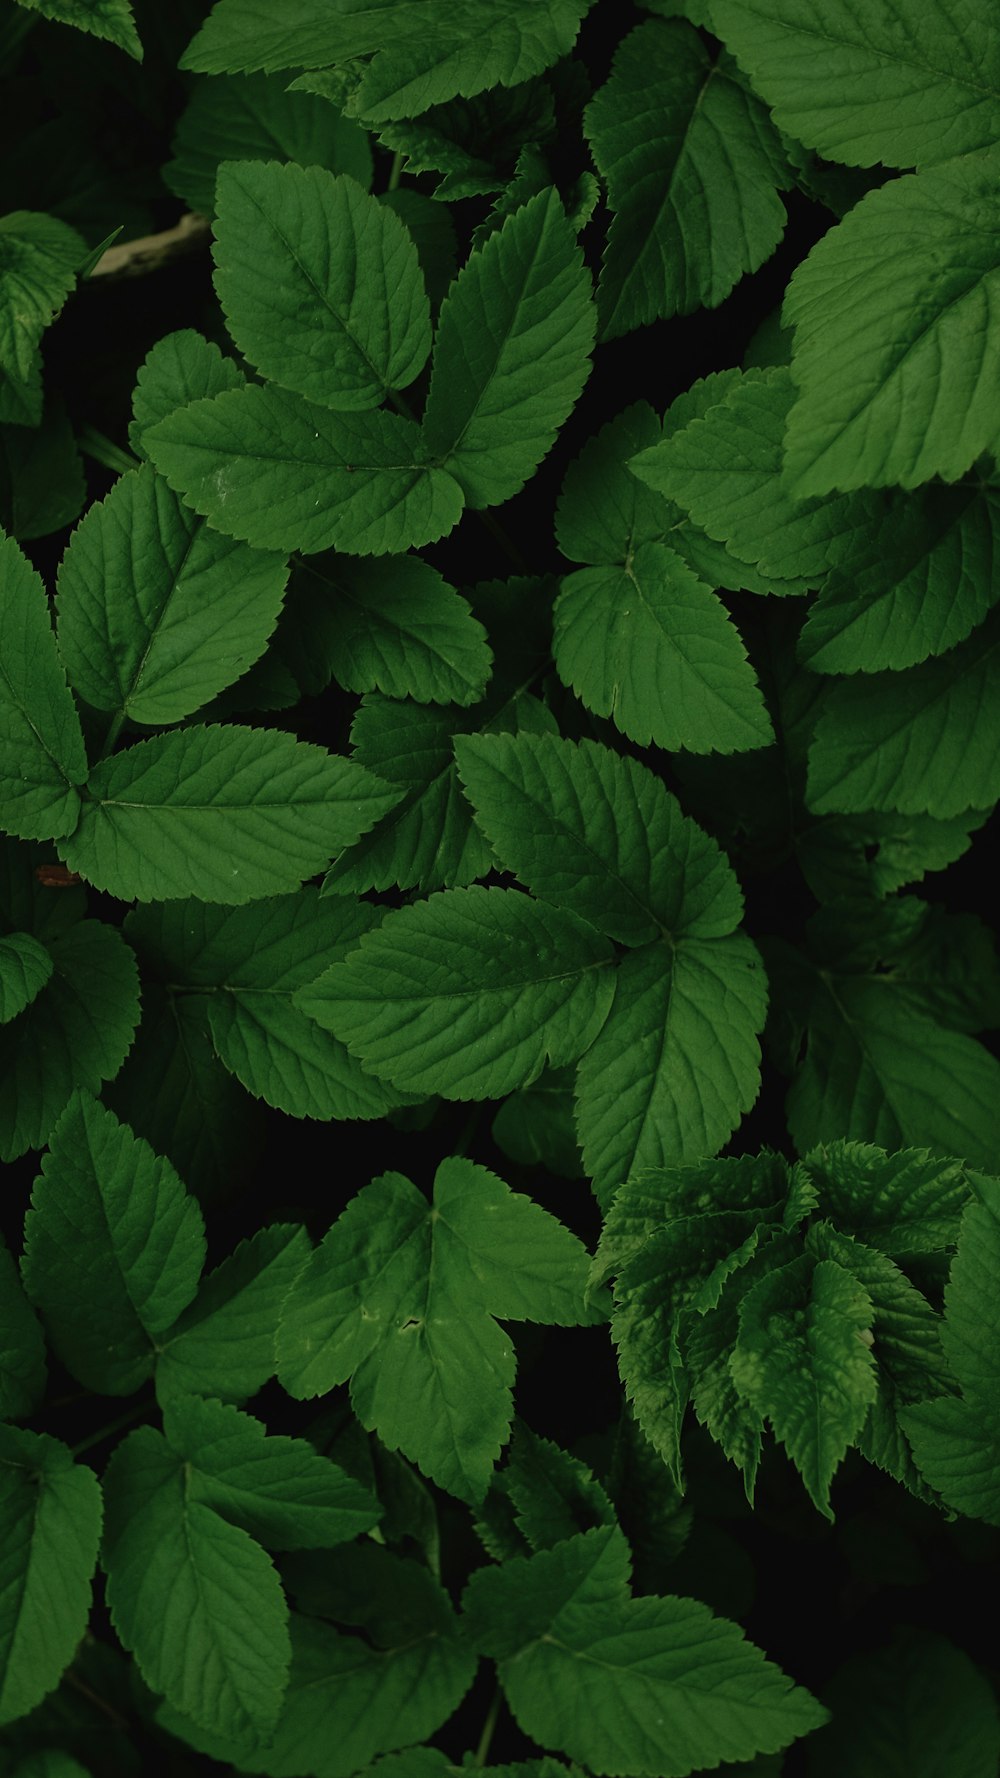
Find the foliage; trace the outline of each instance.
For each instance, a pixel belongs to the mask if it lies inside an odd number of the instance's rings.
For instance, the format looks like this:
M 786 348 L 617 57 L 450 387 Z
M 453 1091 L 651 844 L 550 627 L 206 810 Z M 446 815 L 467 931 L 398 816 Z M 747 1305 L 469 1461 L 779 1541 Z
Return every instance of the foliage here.
M 682 1778 L 703 1773 L 994 1778 L 1000 1753 L 997 1649 L 974 1628 L 1000 1542 L 1000 966 L 982 862 L 1000 801 L 996 190 L 1000 156 L 1000 42 L 986 0 L 646 0 L 367 0 L 3 0 L 4 199 L 0 209 L 0 1588 L 0 1774 L 14 1778 L 133 1778 L 146 1769 L 295 1778 Z

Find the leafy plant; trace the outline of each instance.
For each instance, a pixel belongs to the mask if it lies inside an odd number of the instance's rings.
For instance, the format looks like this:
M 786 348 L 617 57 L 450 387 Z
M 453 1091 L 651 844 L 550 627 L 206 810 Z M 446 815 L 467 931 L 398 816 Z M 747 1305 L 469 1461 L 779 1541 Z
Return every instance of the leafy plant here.
M 999 41 L 985 0 L 859 8 L 849 0 L 599 0 L 289 0 L 277 10 L 254 0 L 8 0 L 0 15 L 5 193 L 0 228 L 0 1146 L 8 1186 L 0 1242 L 0 1773 L 26 1778 L 129 1778 L 147 1769 L 296 1778 L 680 1778 L 699 1773 L 993 1778 L 1000 1755 L 996 1648 L 975 1626 L 1000 1549 L 1000 969 L 984 862 L 1000 793 L 996 598 Z

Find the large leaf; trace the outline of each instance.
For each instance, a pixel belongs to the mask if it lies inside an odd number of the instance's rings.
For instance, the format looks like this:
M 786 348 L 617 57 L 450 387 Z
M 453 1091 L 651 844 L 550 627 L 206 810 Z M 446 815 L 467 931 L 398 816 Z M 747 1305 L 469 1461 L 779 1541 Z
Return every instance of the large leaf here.
M 551 1550 L 478 1570 L 463 1595 L 469 1634 L 498 1664 L 499 1682 L 523 1732 L 603 1773 L 679 1778 L 725 1759 L 746 1760 L 759 1751 L 774 1751 L 823 1723 L 827 1714 L 807 1692 L 793 1684 L 732 1624 L 690 1598 L 630 1597 L 628 1545 L 618 1527 L 601 1527 L 565 1540 Z
M 91 1603 L 91 1579 L 96 1564 L 101 1525 L 101 1491 L 92 1469 L 74 1463 L 70 1451 L 55 1438 L 0 1425 L 0 1725 L 28 1714 L 58 1683 L 86 1629 Z
M 677 802 L 648 768 L 597 743 L 528 734 L 456 737 L 455 751 L 463 784 L 473 803 L 477 820 L 503 865 L 515 872 L 533 893 L 572 910 L 616 940 L 634 946 L 667 934 L 714 938 L 732 932 L 742 916 L 742 897 L 736 880 L 715 843 L 683 815 Z
M 22 838 L 52 838 L 71 832 L 81 807 L 78 788 L 86 779 L 88 767 L 79 717 L 56 648 L 45 591 L 40 579 L 14 541 L 0 536 L 0 574 L 4 583 L 0 606 L 0 826 Z
M 202 1281 L 195 1299 L 158 1343 L 156 1378 L 157 1393 L 163 1403 L 177 1395 L 199 1394 L 238 1404 L 256 1393 L 274 1374 L 274 1340 L 282 1303 L 296 1276 L 310 1256 L 310 1242 L 301 1224 L 270 1224 L 242 1243 Z
M 263 651 L 280 611 L 287 575 L 285 559 L 227 539 L 198 519 L 149 466 L 121 477 L 103 502 L 94 504 L 74 533 L 59 569 L 57 605 L 59 649 L 75 689 L 95 708 L 114 711 L 143 724 L 173 723 L 192 713 L 245 671 Z
M 377 407 L 390 390 L 406 388 L 419 373 L 431 349 L 430 310 L 414 243 L 400 220 L 348 175 L 333 175 L 322 167 L 234 160 L 220 168 L 216 193 L 215 288 L 235 344 L 262 374 L 320 404 L 343 411 Z
M 761 101 L 741 84 L 728 58 L 714 59 L 692 26 L 680 20 L 646 22 L 631 32 L 617 50 L 611 74 L 585 111 L 585 127 L 596 165 L 606 180 L 612 217 L 598 293 L 603 338 L 615 337 L 660 318 L 718 306 L 745 272 L 754 271 L 771 255 L 783 232 L 787 216 L 775 188 L 793 182 L 777 134 Z
M 106 1520 L 102 1554 L 108 1604 L 115 1630 L 149 1686 L 206 1727 L 239 1740 L 256 1730 L 267 1734 L 277 1721 L 290 1662 L 288 1610 L 276 1571 L 262 1548 L 245 1532 L 193 1497 L 187 1466 L 157 1431 L 145 1426 L 130 1434 L 115 1451 L 104 1477 Z
M 441 467 L 427 464 L 425 443 L 414 421 L 379 410 L 362 413 L 335 413 L 275 386 L 250 385 L 195 402 L 165 417 L 145 430 L 144 443 L 155 465 L 180 494 L 219 529 L 265 549 L 311 553 L 332 548 L 355 554 L 384 555 L 435 541 L 455 527 L 463 508 L 463 492 L 456 478 Z
M 1000 139 L 1000 53 L 986 11 L 958 0 L 902 0 L 891 6 L 866 6 L 858 0 L 826 0 L 821 12 L 807 0 L 711 0 L 712 26 L 737 56 L 784 130 L 832 160 L 863 167 L 928 165 L 989 146 Z
M 590 1043 L 606 1017 L 614 991 L 611 945 L 594 928 L 571 913 L 512 891 L 474 887 L 446 891 L 390 914 L 379 929 L 367 935 L 344 962 L 335 964 L 296 997 L 300 1007 L 342 1039 L 370 1071 L 407 1090 L 439 1093 L 448 1098 L 498 1097 L 535 1079 L 547 1062 L 558 1065 L 575 1059 Z
M 587 1171 L 601 1202 L 606 1204 L 617 1186 L 637 1167 L 691 1161 L 718 1150 L 727 1140 L 760 1091 L 760 1033 L 767 1007 L 767 986 L 758 951 L 743 933 L 715 939 L 691 938 L 650 944 L 626 957 L 618 970 L 612 1006 L 596 1039 L 581 1057 L 577 1074 L 577 1127 Z
M 787 423 L 785 469 L 791 492 L 799 497 L 875 485 L 913 487 L 938 475 L 951 482 L 966 472 L 984 452 L 997 450 L 1000 428 L 991 390 L 1000 369 L 1000 336 L 990 319 L 1000 285 L 1000 247 L 989 226 L 1000 158 L 1000 146 L 980 155 L 963 156 L 925 173 L 900 178 L 865 196 L 812 250 L 791 277 L 782 314 L 795 328 L 793 375 L 800 393 Z
M 515 1351 L 493 1317 L 573 1324 L 588 1319 L 583 1297 L 589 1258 L 577 1238 L 527 1197 L 512 1192 L 495 1174 L 464 1159 L 449 1158 L 437 1169 L 432 1205 L 401 1173 L 382 1174 L 353 1198 L 293 1286 L 285 1302 L 278 1337 L 278 1373 L 285 1388 L 298 1397 L 321 1394 L 350 1379 L 352 1405 L 359 1419 L 391 1449 L 400 1449 L 440 1486 L 474 1504 L 482 1500 L 511 1422 Z
M 26 1218 L 22 1276 L 31 1299 L 42 1312 L 49 1340 L 69 1371 L 88 1388 L 105 1394 L 131 1394 L 153 1373 L 156 1337 L 167 1330 L 195 1295 L 206 1253 L 203 1217 L 171 1165 L 87 1093 L 76 1092 L 70 1100 L 51 1135 Z
M 280 731 L 208 724 L 156 736 L 105 760 L 93 771 L 77 831 L 60 846 L 66 862 L 90 882 L 125 899 L 155 900 L 196 895 L 204 900 L 236 905 L 274 893 L 286 893 L 329 863 L 330 857 L 355 841 L 398 797 L 398 792 L 354 763 Z
M 521 489 L 551 445 L 579 395 L 589 371 L 595 323 L 590 284 L 581 252 L 556 192 L 550 187 L 525 203 L 468 259 L 441 308 L 423 427 L 426 450 L 459 483 L 470 507 L 481 508 L 503 502 Z

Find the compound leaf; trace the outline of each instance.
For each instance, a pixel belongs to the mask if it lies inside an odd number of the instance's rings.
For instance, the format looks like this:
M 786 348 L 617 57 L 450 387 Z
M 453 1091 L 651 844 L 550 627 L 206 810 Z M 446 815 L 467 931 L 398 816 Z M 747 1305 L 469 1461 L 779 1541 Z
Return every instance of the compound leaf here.
M 60 837 L 72 831 L 80 810 L 79 786 L 86 780 L 88 767 L 79 717 L 58 654 L 43 583 L 13 540 L 0 536 L 0 574 L 3 580 L 3 598 L 0 602 L 0 822 L 5 830 L 25 839 Z

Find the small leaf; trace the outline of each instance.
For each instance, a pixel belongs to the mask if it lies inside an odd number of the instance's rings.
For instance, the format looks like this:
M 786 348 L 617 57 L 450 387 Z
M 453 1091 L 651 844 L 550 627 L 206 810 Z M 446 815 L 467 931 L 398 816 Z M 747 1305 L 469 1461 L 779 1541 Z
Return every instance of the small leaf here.
M 30 1005 L 53 975 L 53 961 L 47 949 L 29 933 L 13 933 L 0 939 L 0 1024 L 7 1023 Z
M 0 608 L 0 823 L 6 831 L 25 839 L 61 837 L 74 829 L 80 808 L 79 786 L 86 780 L 88 767 L 79 717 L 56 648 L 45 591 L 40 579 L 13 540 L 0 536 L 0 570 L 5 590 Z
M 137 32 L 130 0 L 89 0 L 85 8 L 81 8 L 79 0 L 18 0 L 18 4 L 48 19 L 64 23 L 117 46 L 139 62 L 143 60 L 143 51 Z
M 42 334 L 75 286 L 77 270 L 86 251 L 82 237 L 55 216 L 37 212 L 18 210 L 0 217 L 0 419 L 36 426 L 41 420 L 43 404 L 41 382 L 37 373 L 38 347 Z M 22 4 L 38 6 L 38 0 L 21 0 Z M 45 7 L 59 4 L 59 0 L 45 0 Z M 115 4 L 115 0 L 102 0 L 102 4 Z
M 146 456 L 143 438 L 145 431 L 160 419 L 193 402 L 245 386 L 246 380 L 235 361 L 193 329 L 183 329 L 165 335 L 154 345 L 139 368 L 132 406 L 133 416 L 129 429 L 130 445 L 140 456 Z

